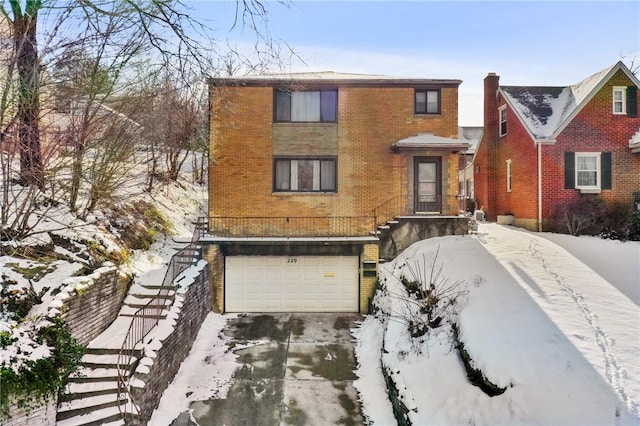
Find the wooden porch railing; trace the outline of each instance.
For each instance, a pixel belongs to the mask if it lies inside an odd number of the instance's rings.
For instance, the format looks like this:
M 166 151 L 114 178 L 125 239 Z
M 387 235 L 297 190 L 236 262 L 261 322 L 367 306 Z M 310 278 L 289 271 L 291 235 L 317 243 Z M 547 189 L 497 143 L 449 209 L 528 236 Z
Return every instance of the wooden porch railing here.
M 139 410 L 131 394 L 129 379 L 135 367 L 131 362 L 136 353 L 136 347 L 158 323 L 163 310 L 169 308 L 174 300 L 175 292 L 171 287 L 176 277 L 194 263 L 199 256 L 198 242 L 204 234 L 207 223 L 199 218 L 196 224 L 192 238 L 188 246 L 180 250 L 172 256 L 159 291 L 146 305 L 135 312 L 119 353 L 117 361 L 117 370 L 118 374 L 117 385 L 118 391 L 117 395 L 118 401 L 127 401 L 123 404 L 117 404 L 123 418 L 126 422 L 128 415 L 139 415 Z M 171 303 L 166 303 L 168 298 Z

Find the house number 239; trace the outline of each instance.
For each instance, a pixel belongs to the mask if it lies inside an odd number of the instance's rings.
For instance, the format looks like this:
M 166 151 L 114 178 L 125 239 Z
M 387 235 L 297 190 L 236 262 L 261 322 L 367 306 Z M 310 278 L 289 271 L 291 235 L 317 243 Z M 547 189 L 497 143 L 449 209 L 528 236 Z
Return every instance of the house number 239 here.
M 297 263 L 298 259 L 294 257 L 291 257 L 287 258 L 287 263 Z

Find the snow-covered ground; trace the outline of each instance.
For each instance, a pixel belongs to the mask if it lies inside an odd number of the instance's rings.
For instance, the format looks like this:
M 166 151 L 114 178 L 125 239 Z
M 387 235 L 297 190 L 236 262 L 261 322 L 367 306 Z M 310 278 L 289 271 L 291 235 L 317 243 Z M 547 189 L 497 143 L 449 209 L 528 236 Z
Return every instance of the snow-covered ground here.
M 404 321 L 380 315 L 367 317 L 355 334 L 358 339 L 356 352 L 359 362 L 358 379 L 354 384 L 360 393 L 366 415 L 373 424 L 389 424 L 393 420 L 380 369 L 380 357 L 393 378 L 413 424 L 504 424 L 623 425 L 640 423 L 640 308 L 604 277 L 616 276 L 621 271 L 632 271 L 640 253 L 638 243 L 616 243 L 616 261 L 605 255 L 592 259 L 590 268 L 566 250 L 538 234 L 493 224 L 481 224 L 477 236 L 435 238 L 416 243 L 396 259 L 381 267 L 381 281 L 390 295 L 377 300 L 378 305 L 395 314 L 407 309 L 401 297 L 405 290 L 398 278 L 407 273 L 407 266 L 428 259 L 438 250 L 437 263 L 443 265 L 442 274 L 451 282 L 464 281 L 463 288 L 469 292 L 456 317 L 460 328 L 460 338 L 475 364 L 491 382 L 507 389 L 502 395 L 490 397 L 468 382 L 465 371 L 451 342 L 451 330 L 446 323 L 421 338 L 410 338 Z M 610 241 L 589 238 L 591 249 L 603 254 L 612 245 Z M 632 284 L 640 278 L 636 275 L 619 281 Z M 565 243 L 569 250 L 575 244 Z
M 239 365 L 236 361 L 237 357 L 225 343 L 230 339 L 222 334 L 227 321 L 235 316 L 210 313 L 203 323 L 189 354 L 182 364 L 174 380 L 163 394 L 158 407 L 154 412 L 149 422 L 150 425 L 161 425 L 166 424 L 185 412 L 191 413 L 190 402 L 199 401 L 217 398 L 225 398 L 230 387 L 233 374 Z M 191 418 L 194 423 L 195 419 Z
M 581 261 L 589 266 L 633 301 L 636 305 L 640 306 L 640 242 L 623 242 L 615 240 L 604 240 L 598 237 L 586 236 L 575 237 L 570 235 L 551 233 L 539 233 L 540 236 L 553 242 L 564 248 Z
M 36 295 L 42 300 L 32 307 L 23 322 L 18 322 L 12 313 L 5 309 L 5 302 L 1 296 L 0 331 L 17 340 L 13 346 L 0 350 L 0 366 L 10 366 L 17 370 L 25 362 L 49 356 L 49 348 L 37 342 L 37 330 L 46 323 L 41 318 L 47 313 L 56 293 L 66 284 L 67 279 L 79 273 L 86 274 L 86 270 L 95 268 L 88 254 L 88 245 L 100 246 L 105 252 L 127 252 L 128 259 L 120 266 L 120 272 L 133 276 L 136 284 L 156 284 L 163 279 L 169 257 L 191 239 L 194 220 L 203 215 L 207 197 L 207 187 L 191 183 L 191 168 L 185 167 L 178 181 L 165 184 L 160 183 L 150 192 L 144 191 L 147 167 L 145 163 L 131 164 L 130 171 L 133 178 L 117 190 L 111 202 L 102 210 L 97 210 L 80 219 L 64 201 L 48 204 L 44 210 L 35 210 L 31 218 L 32 228 L 30 236 L 18 241 L 3 241 L 0 247 L 0 294 L 16 294 L 24 298 Z M 148 250 L 129 250 L 125 248 L 116 229 L 107 217 L 106 211 L 131 205 L 137 202 L 142 202 L 157 209 L 168 223 L 172 224 L 172 235 L 158 235 L 157 240 Z M 44 247 L 43 251 L 48 252 L 54 240 L 52 236 L 67 241 L 67 247 L 53 245 L 53 254 L 42 255 L 33 259 L 26 259 L 19 255 L 20 249 L 27 247 Z M 20 194 L 25 192 L 18 187 L 10 190 Z

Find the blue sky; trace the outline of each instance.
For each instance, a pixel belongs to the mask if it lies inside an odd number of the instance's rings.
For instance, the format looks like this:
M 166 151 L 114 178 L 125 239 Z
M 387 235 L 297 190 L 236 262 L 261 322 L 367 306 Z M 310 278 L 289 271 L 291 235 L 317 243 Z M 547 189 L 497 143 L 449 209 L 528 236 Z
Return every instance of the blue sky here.
M 291 71 L 319 71 L 323 70 L 427 78 L 450 78 L 463 80 L 459 97 L 459 124 L 464 125 L 482 125 L 482 81 L 488 72 L 497 72 L 503 85 L 566 85 L 574 83 L 622 59 L 636 57 L 636 64 L 640 63 L 640 1 L 611 2 L 607 1 L 569 2 L 535 1 L 451 1 L 447 2 L 421 1 L 398 2 L 392 1 L 293 1 L 287 6 L 271 1 L 266 1 L 271 36 L 291 46 L 305 63 L 294 59 L 290 65 Z M 198 17 L 219 30 L 215 34 L 241 46 L 251 40 L 250 31 L 228 33 L 235 1 L 186 1 Z

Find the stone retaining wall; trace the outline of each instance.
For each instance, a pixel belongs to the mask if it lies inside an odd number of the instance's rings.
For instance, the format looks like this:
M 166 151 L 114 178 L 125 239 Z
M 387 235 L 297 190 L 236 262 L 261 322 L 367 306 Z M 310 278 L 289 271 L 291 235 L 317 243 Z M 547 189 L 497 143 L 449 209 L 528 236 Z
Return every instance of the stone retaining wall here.
M 92 274 L 85 276 L 68 278 L 61 284 L 59 293 L 55 295 L 48 312 L 48 316 L 62 318 L 69 328 L 72 335 L 81 345 L 86 345 L 108 327 L 116 317 L 128 288 L 128 282 L 120 277 L 118 269 L 111 263 L 106 263 L 104 267 L 95 270 Z M 9 426 L 54 425 L 56 421 L 57 398 L 53 397 L 43 403 L 33 402 L 33 406 L 28 409 L 19 408 L 16 404 L 9 403 L 9 418 L 0 418 L 0 424 Z
M 50 316 L 59 315 L 65 322 L 69 328 L 72 335 L 81 345 L 86 345 L 108 327 L 116 318 L 128 289 L 128 281 L 120 278 L 117 267 L 110 263 L 106 263 L 104 267 L 97 269 L 90 275 L 66 279 L 61 286 L 61 292 L 56 295 L 48 314 Z
M 146 424 L 159 403 L 161 396 L 175 376 L 181 364 L 188 354 L 204 320 L 211 311 L 211 287 L 209 281 L 209 269 L 206 261 L 200 260 L 198 264 L 189 268 L 174 283 L 181 286 L 177 292 L 176 299 L 166 319 L 161 320 L 153 331 L 150 340 L 145 337 L 145 353 L 131 380 L 132 386 L 131 392 L 134 400 L 140 409 L 139 424 Z
M 56 425 L 57 402 L 57 398 L 51 397 L 47 400 L 41 403 L 35 404 L 27 409 L 18 407 L 17 404 L 11 402 L 11 398 L 10 396 L 9 405 L 9 417 L 4 417 L 0 416 L 0 424 L 4 426 L 35 426 Z
M 445 217 L 435 216 L 433 217 L 408 217 L 399 219 L 399 223 L 391 225 L 390 229 L 385 231 L 380 237 L 380 256 L 382 259 L 389 260 L 393 259 L 412 244 L 418 241 L 429 238 L 451 235 L 467 235 L 469 231 L 469 218 L 465 217 Z

